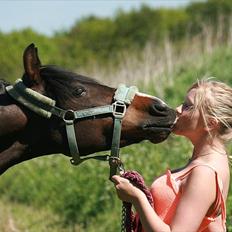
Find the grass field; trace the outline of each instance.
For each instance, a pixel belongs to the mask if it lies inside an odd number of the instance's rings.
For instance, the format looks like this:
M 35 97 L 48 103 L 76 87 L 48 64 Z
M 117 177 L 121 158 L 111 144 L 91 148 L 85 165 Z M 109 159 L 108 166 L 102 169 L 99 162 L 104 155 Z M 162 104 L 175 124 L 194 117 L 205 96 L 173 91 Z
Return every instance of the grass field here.
M 87 232 L 92 232 L 96 231 L 101 232 L 115 232 L 120 230 L 121 203 L 117 198 L 112 184 L 108 179 L 109 168 L 107 163 L 101 163 L 97 161 L 89 161 L 83 164 L 79 167 L 74 167 L 69 164 L 69 159 L 59 155 L 52 155 L 48 157 L 42 157 L 34 160 L 28 161 L 10 169 L 1 177 L 0 186 L 0 231 L 7 232 L 23 231 L 34 232 L 66 232 L 70 231 Z M 208 53 L 190 53 L 188 59 L 180 56 L 177 64 L 173 60 L 176 60 L 173 54 L 171 74 L 166 68 L 152 79 L 152 75 L 147 78 L 146 86 L 141 79 L 135 79 L 131 82 L 138 85 L 144 92 L 155 95 L 162 96 L 173 108 L 181 102 L 187 89 L 191 83 L 204 76 L 215 76 L 219 80 L 232 84 L 232 48 L 227 46 L 225 47 L 218 47 Z M 125 164 L 126 169 L 135 169 L 143 175 L 148 185 L 151 184 L 154 177 L 161 174 L 168 168 L 175 168 L 185 164 L 191 154 L 191 144 L 184 139 L 171 135 L 168 140 L 158 145 L 154 145 L 146 141 L 142 143 L 130 146 L 122 149 L 122 158 Z M 232 188 L 230 188 L 230 194 L 227 202 L 228 224 L 228 229 L 232 232 Z M 130 70 L 128 66 L 127 72 L 134 72 L 137 70 Z M 229 144 L 228 148 L 231 154 L 232 146 Z M 123 82 L 123 76 L 121 79 L 115 82 Z M 159 79 L 163 81 L 155 83 Z

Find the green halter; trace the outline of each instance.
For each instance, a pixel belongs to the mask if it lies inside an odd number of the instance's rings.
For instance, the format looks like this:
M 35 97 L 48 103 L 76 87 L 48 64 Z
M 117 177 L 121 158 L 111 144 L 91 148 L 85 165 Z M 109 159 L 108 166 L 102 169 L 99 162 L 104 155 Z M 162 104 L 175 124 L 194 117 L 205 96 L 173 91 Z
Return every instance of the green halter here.
M 88 159 L 92 158 L 100 160 L 108 160 L 110 167 L 110 179 L 114 175 L 121 164 L 119 157 L 120 144 L 121 130 L 122 120 L 126 112 L 127 105 L 130 105 L 133 100 L 135 95 L 138 91 L 137 87 L 133 86 L 128 88 L 124 84 L 120 84 L 114 95 L 114 103 L 110 105 L 101 106 L 77 111 L 70 110 L 65 110 L 55 106 L 55 101 L 31 89 L 26 87 L 23 83 L 19 78 L 13 86 L 7 86 L 6 90 L 9 94 L 12 97 L 23 105 L 41 116 L 46 118 L 50 118 L 52 114 L 58 116 L 56 117 L 62 118 L 65 123 L 70 153 L 72 155 L 72 159 L 70 160 L 73 165 L 78 165 L 84 161 Z M 109 114 L 110 112 L 114 117 L 114 125 L 112 143 L 111 150 L 111 154 L 106 156 L 90 155 L 83 158 L 80 155 L 79 150 L 77 144 L 74 126 L 75 119 L 81 119 L 99 115 Z

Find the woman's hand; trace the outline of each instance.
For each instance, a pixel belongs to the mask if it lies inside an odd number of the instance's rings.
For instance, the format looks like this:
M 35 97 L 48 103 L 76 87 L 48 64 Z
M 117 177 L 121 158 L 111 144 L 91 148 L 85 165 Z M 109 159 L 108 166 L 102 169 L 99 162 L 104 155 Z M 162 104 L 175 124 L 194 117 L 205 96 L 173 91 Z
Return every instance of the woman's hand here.
M 118 197 L 123 201 L 132 203 L 139 215 L 144 231 L 171 231 L 169 226 L 163 222 L 159 216 L 156 213 L 150 204 L 146 196 L 143 191 L 133 185 L 128 179 L 121 177 L 117 175 L 115 175 L 110 179 L 114 182 Z
M 132 203 L 132 204 L 142 195 L 146 196 L 145 195 L 142 191 L 133 185 L 129 180 L 124 178 L 117 175 L 115 175 L 112 177 L 112 181 L 114 182 L 118 197 L 123 201 Z

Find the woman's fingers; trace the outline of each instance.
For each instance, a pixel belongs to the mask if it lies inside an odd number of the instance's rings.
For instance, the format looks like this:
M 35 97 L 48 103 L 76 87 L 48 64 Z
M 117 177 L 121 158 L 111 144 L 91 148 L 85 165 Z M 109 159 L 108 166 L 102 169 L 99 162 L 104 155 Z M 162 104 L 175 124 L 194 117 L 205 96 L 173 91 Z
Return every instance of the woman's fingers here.
M 111 179 L 115 185 L 119 184 L 120 182 L 120 176 L 116 175 L 115 175 L 111 177 Z
M 131 182 L 127 179 L 123 177 L 121 177 L 118 175 L 114 175 L 113 177 L 112 175 L 112 181 L 116 184 L 125 183 L 129 183 Z

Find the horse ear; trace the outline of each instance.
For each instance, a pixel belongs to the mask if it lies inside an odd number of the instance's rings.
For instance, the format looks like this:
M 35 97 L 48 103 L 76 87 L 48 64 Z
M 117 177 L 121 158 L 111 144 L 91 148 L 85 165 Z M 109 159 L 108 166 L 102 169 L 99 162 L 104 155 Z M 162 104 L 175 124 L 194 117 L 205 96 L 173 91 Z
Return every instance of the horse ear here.
M 32 85 L 37 85 L 41 83 L 40 71 L 41 63 L 39 58 L 37 49 L 33 43 L 26 48 L 23 55 L 24 69 L 25 71 L 24 80 L 27 84 Z

